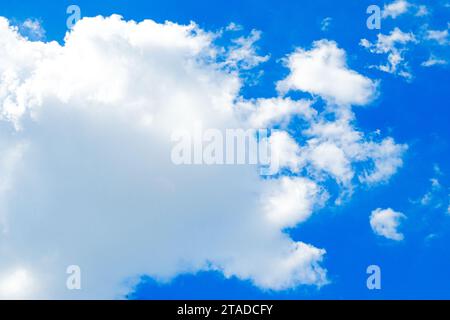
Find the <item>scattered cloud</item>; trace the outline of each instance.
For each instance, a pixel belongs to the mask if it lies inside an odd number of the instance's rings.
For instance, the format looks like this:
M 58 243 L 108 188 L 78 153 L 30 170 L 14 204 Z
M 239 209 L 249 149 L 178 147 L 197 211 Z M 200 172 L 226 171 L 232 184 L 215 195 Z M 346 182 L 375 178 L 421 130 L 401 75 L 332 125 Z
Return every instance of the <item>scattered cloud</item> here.
M 423 196 L 416 200 L 410 201 L 415 204 L 418 204 L 424 207 L 432 208 L 438 210 L 442 210 L 443 207 L 446 212 L 449 201 L 449 197 L 448 190 L 445 186 L 441 179 L 443 175 L 439 166 L 435 165 L 434 170 L 435 174 L 433 178 L 429 179 L 430 186 Z
M 403 56 L 408 47 L 408 44 L 417 43 L 416 36 L 412 33 L 408 33 L 402 32 L 399 28 L 395 28 L 388 35 L 378 34 L 376 42 L 372 43 L 365 39 L 360 40 L 360 45 L 369 50 L 370 52 L 378 54 L 387 54 L 387 63 L 383 65 L 371 66 L 385 72 L 399 75 L 410 80 L 412 77 L 408 65 Z

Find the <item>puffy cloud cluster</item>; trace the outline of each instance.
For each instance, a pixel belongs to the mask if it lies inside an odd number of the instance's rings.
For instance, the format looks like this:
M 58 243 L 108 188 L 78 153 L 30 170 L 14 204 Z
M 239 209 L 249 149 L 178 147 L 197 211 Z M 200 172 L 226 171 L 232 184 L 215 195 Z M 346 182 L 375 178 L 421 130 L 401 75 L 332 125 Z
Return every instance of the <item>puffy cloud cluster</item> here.
M 305 171 L 319 180 L 331 178 L 347 191 L 351 190 L 355 181 L 370 184 L 385 182 L 402 166 L 402 155 L 408 148 L 404 145 L 396 144 L 391 137 L 378 142 L 366 138 L 363 133 L 357 130 L 353 124 L 354 120 L 353 114 L 346 111 L 345 115 L 335 115 L 336 119 L 332 121 L 327 119 L 328 113 L 321 114 L 312 121 L 309 127 L 301 132 L 305 142 L 296 146 L 292 138 L 286 135 L 276 135 L 270 140 L 273 150 L 281 155 L 280 165 L 288 167 L 294 172 L 300 172 Z M 359 164 L 363 168 L 356 169 Z
M 0 18 L 0 148 L 3 156 L 0 165 L 0 297 L 79 298 L 107 298 L 123 296 L 141 275 L 148 275 L 164 282 L 181 273 L 203 270 L 220 270 L 225 276 L 248 280 L 260 288 L 280 290 L 302 285 L 324 285 L 328 280 L 322 262 L 325 250 L 290 238 L 284 231 L 308 219 L 330 197 L 326 181 L 332 179 L 349 189 L 358 184 L 385 181 L 398 169 L 405 146 L 395 144 L 392 138 L 374 142 L 355 128 L 350 104 L 368 104 L 376 94 L 375 82 L 347 68 L 344 51 L 331 41 L 317 41 L 311 50 L 298 49 L 286 59 L 291 75 L 277 84 L 280 91 L 301 90 L 321 97 L 330 104 L 320 113 L 314 107 L 314 101 L 294 100 L 287 97 L 245 99 L 239 95 L 244 82 L 239 73 L 268 59 L 257 55 L 252 43 L 260 36 L 257 32 L 236 40 L 228 49 L 215 46 L 217 34 L 200 29 L 197 25 L 160 24 L 147 20 L 137 23 L 114 15 L 110 17 L 83 18 L 67 36 L 63 45 L 53 42 L 34 42 L 22 37 L 4 18 Z M 254 165 L 226 166 L 177 166 L 170 161 L 172 132 L 181 128 L 190 129 L 199 122 L 206 128 L 280 128 L 268 139 L 289 173 L 263 179 Z M 65 286 L 68 265 L 79 265 L 82 272 L 82 290 L 69 291 Z M 303 129 L 287 130 L 294 120 L 303 124 Z

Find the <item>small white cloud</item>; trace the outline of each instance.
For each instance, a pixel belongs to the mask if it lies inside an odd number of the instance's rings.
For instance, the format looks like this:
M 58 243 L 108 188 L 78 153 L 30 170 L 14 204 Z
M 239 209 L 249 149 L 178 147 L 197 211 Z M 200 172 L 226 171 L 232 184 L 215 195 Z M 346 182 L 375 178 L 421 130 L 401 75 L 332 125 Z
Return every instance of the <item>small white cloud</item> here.
M 374 162 L 374 167 L 372 171 L 366 173 L 360 177 L 360 180 L 370 184 L 382 182 L 386 182 L 403 165 L 402 154 L 408 149 L 407 145 L 402 145 L 396 144 L 392 138 L 386 138 L 380 143 L 367 143 L 364 149 L 366 155 L 372 157 Z
M 434 178 L 430 179 L 433 189 L 434 188 L 440 188 L 441 186 L 439 180 L 435 178 Z
M 427 7 L 428 6 L 423 5 L 419 5 L 417 8 L 417 11 L 415 15 L 419 17 L 421 17 L 429 15 L 430 13 Z
M 310 50 L 299 48 L 285 59 L 285 63 L 291 71 L 287 78 L 277 83 L 277 90 L 281 93 L 286 93 L 291 90 L 299 90 L 320 96 L 330 103 L 341 105 L 365 105 L 372 101 L 376 93 L 376 83 L 370 79 L 348 68 L 346 61 L 346 52 L 337 46 L 336 42 L 327 40 L 321 40 L 313 43 L 313 48 Z
M 244 28 L 242 26 L 233 22 L 232 22 L 230 23 L 229 23 L 225 29 L 225 30 L 230 31 L 240 31 Z
M 425 243 L 428 244 L 438 238 L 439 238 L 439 234 L 433 233 L 431 233 L 427 235 L 424 240 Z
M 441 176 L 443 173 L 440 167 L 436 162 L 433 166 L 433 171 L 434 171 L 436 175 Z
M 394 19 L 399 16 L 407 12 L 409 9 L 411 5 L 408 1 L 404 0 L 397 0 L 385 6 L 382 12 L 382 17 L 385 18 L 390 17 Z
M 331 17 L 327 17 L 323 19 L 321 23 L 321 30 L 324 31 L 328 31 L 331 25 L 332 19 Z
M 438 179 L 436 178 L 431 178 L 430 180 L 431 186 L 430 190 L 419 200 L 420 204 L 424 206 L 429 205 L 430 205 L 433 200 L 435 200 L 436 193 L 440 190 L 441 190 L 441 185 Z
M 448 63 L 449 62 L 443 59 L 438 58 L 433 55 L 431 55 L 427 60 L 421 63 L 421 66 L 425 67 L 429 67 L 439 65 L 447 65 Z
M 399 29 L 400 28 L 396 28 L 387 35 L 382 34 L 378 34 L 377 38 L 377 42 L 373 44 L 364 39 L 361 41 L 361 45 L 367 48 L 372 48 L 374 52 L 381 53 L 388 53 L 392 51 L 396 46 L 400 45 L 404 45 L 412 42 L 416 42 L 415 35 L 412 33 L 406 33 Z
M 434 169 L 436 176 L 430 179 L 430 185 L 428 189 L 425 194 L 416 200 L 410 200 L 414 204 L 420 204 L 421 206 L 425 206 L 429 208 L 442 210 L 443 207 L 446 212 L 447 210 L 448 196 L 447 189 L 444 182 L 440 181 L 438 177 L 442 174 L 438 166 L 435 166 Z
M 436 42 L 440 45 L 448 45 L 449 43 L 448 37 L 449 35 L 448 29 L 444 29 L 446 30 L 428 30 L 425 37 L 427 40 L 431 40 Z
M 269 56 L 261 56 L 256 53 L 257 49 L 255 43 L 259 40 L 261 36 L 261 32 L 257 30 L 253 29 L 250 33 L 250 35 L 246 37 L 243 36 L 233 40 L 235 45 L 230 48 L 225 62 L 226 66 L 236 69 L 248 70 L 255 67 L 261 63 L 266 62 L 269 58 Z
M 404 239 L 404 235 L 396 230 L 400 225 L 402 220 L 407 218 L 403 213 L 394 211 L 390 208 L 384 209 L 379 208 L 371 212 L 370 221 L 371 227 L 375 234 L 379 235 L 391 240 L 400 241 Z

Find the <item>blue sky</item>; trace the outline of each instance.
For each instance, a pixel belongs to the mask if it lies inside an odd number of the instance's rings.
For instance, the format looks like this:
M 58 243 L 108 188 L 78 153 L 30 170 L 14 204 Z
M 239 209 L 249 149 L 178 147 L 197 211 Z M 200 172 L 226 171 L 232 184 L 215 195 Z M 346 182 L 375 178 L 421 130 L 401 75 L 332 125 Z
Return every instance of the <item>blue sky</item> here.
M 34 1 L 25 0 L 18 2 L 1 2 L 0 15 L 18 24 L 29 18 L 38 19 L 45 30 L 45 41 L 55 40 L 61 43 L 66 32 L 67 6 L 73 4 L 79 5 L 83 17 L 102 15 L 120 14 L 127 20 L 151 19 L 161 23 L 167 20 L 181 24 L 195 21 L 203 30 L 218 30 L 233 22 L 243 27 L 243 33 L 255 29 L 262 31 L 257 45 L 259 54 L 270 55 L 270 59 L 255 68 L 265 71 L 255 84 L 243 86 L 241 94 L 247 98 L 276 96 L 275 83 L 288 75 L 289 71 L 280 60 L 297 48 L 310 48 L 313 41 L 324 39 L 333 40 L 346 51 L 348 67 L 373 80 L 379 80 L 378 97 L 366 106 L 355 108 L 356 127 L 365 132 L 374 132 L 379 129 L 383 135 L 390 135 L 398 143 L 407 144 L 408 148 L 403 157 L 403 165 L 386 183 L 358 188 L 350 199 L 339 206 L 330 202 L 304 223 L 287 231 L 292 239 L 312 244 L 328 251 L 322 264 L 327 270 L 330 283 L 320 288 L 300 285 L 296 288 L 278 291 L 257 288 L 249 281 L 233 277 L 226 279 L 220 272 L 200 271 L 193 274 L 182 274 L 167 282 L 161 283 L 145 275 L 128 298 L 135 299 L 410 299 L 450 299 L 450 216 L 448 212 L 450 187 L 449 72 L 448 65 L 421 66 L 432 54 L 450 62 L 449 38 L 444 45 L 425 40 L 415 44 L 406 44 L 403 55 L 412 76 L 408 80 L 400 75 L 384 72 L 369 66 L 386 63 L 386 54 L 374 54 L 359 44 L 364 37 L 374 44 L 378 33 L 388 34 L 396 27 L 419 36 L 429 30 L 447 30 L 450 16 L 450 8 L 445 6 L 446 1 L 409 1 L 413 6 L 405 13 L 395 18 L 382 19 L 381 30 L 369 30 L 366 26 L 366 8 L 371 4 L 378 4 L 381 8 L 392 1 L 333 1 L 329 0 L 301 1 L 175 1 L 171 0 L 159 1 Z M 407 216 L 400 227 L 405 240 L 395 241 L 375 234 L 369 223 L 370 213 L 377 208 L 391 208 Z M 382 273 L 382 290 L 368 290 L 366 286 L 366 267 L 374 264 L 380 266 Z M 413 13 L 417 5 L 427 5 L 429 15 L 418 17 Z M 321 28 L 323 19 L 332 18 L 326 31 Z M 433 189 L 431 179 L 439 180 L 439 188 Z M 289 93 L 292 98 L 301 97 L 303 93 Z M 428 192 L 431 200 L 420 202 Z

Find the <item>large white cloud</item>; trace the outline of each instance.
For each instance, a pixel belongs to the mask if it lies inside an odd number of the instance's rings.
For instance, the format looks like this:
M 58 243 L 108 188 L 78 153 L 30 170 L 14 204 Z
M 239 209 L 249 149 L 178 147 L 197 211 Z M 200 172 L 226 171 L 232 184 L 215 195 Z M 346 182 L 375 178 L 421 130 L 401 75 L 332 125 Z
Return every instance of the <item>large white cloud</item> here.
M 162 281 L 168 280 L 181 273 L 202 270 L 219 270 L 226 275 L 249 280 L 260 288 L 280 290 L 306 284 L 319 286 L 327 283 L 326 271 L 321 265 L 325 250 L 291 239 L 284 230 L 304 221 L 329 198 L 323 176 L 328 175 L 340 183 L 359 183 L 353 177 L 385 170 L 382 163 L 396 161 L 394 168 L 372 182 L 387 179 L 400 166 L 403 147 L 389 140 L 396 151 L 380 158 L 378 150 L 386 143 L 369 140 L 353 126 L 353 114 L 347 106 L 319 115 L 310 102 L 281 98 L 246 100 L 239 95 L 243 80 L 238 73 L 268 59 L 258 56 L 251 45 L 259 36 L 258 32 L 237 40 L 228 48 L 220 48 L 213 44 L 217 34 L 205 32 L 194 24 L 184 26 L 172 23 L 159 24 L 148 20 L 139 23 L 123 21 L 119 16 L 82 19 L 66 37 L 64 45 L 27 41 L 9 26 L 6 19 L 0 18 L 0 146 L 3 156 L 0 165 L 0 295 L 7 298 L 11 292 L 23 297 L 54 298 L 104 298 L 119 297 L 131 288 L 134 277 L 146 274 Z M 205 128 L 226 128 L 270 126 L 286 127 L 293 117 L 299 117 L 309 129 L 292 134 L 282 130 L 269 139 L 286 158 L 281 162 L 293 175 L 261 179 L 255 166 L 176 166 L 171 161 L 171 134 L 178 129 L 192 130 L 197 122 Z M 345 53 L 333 43 L 323 42 L 326 50 L 331 50 L 331 62 L 310 71 L 310 75 L 320 79 L 316 72 L 335 75 L 348 81 L 345 88 L 310 89 L 331 102 L 367 104 L 374 92 L 373 82 L 345 67 L 342 60 Z M 65 286 L 67 265 L 80 265 L 82 272 L 82 291 L 68 291 Z M 325 62 L 321 49 L 317 46 L 307 59 Z M 366 169 L 356 174 L 355 162 L 361 162 Z M 337 165 L 325 159 L 338 153 Z M 336 113 L 336 119 L 327 121 L 328 113 Z M 291 74 L 299 71 L 292 65 Z M 310 90 L 297 86 L 290 89 Z

